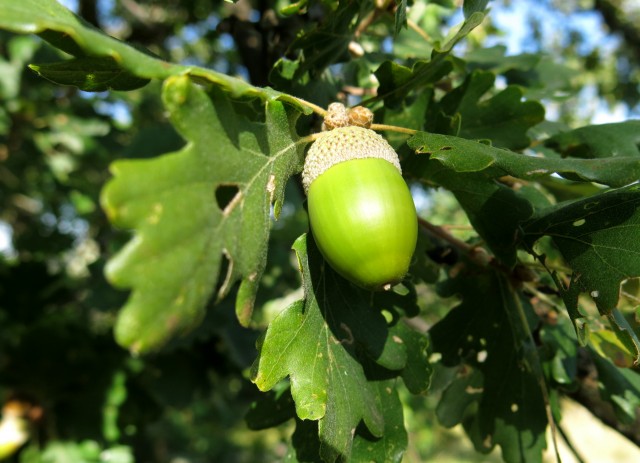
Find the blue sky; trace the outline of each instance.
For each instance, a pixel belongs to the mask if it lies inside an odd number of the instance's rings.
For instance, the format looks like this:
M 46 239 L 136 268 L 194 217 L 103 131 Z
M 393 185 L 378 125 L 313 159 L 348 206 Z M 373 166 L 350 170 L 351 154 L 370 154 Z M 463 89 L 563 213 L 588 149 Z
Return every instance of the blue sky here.
M 569 36 L 568 31 L 574 31 L 582 37 L 576 50 L 582 55 L 588 55 L 597 47 L 603 57 L 614 53 L 619 42 L 618 38 L 607 33 L 600 14 L 591 10 L 587 10 L 566 14 L 551 5 L 549 1 L 511 0 L 509 7 L 500 2 L 494 2 L 490 14 L 492 21 L 499 30 L 505 31 L 503 35 L 495 35 L 488 38 L 486 46 L 503 45 L 507 47 L 507 54 L 512 55 L 529 52 L 533 53 L 551 49 L 557 43 L 563 46 L 568 45 Z M 592 114 L 591 123 L 596 124 L 619 122 L 629 119 L 629 110 L 622 102 L 610 108 L 599 97 L 595 83 L 585 84 L 576 97 L 587 114 Z M 547 110 L 546 118 L 552 120 L 557 117 L 557 107 L 554 103 L 544 102 Z M 533 40 L 531 24 L 535 20 L 540 26 L 540 40 Z M 631 114 L 636 117 L 640 114 Z
M 510 6 L 506 6 L 499 2 L 493 2 L 494 6 L 491 10 L 490 15 L 497 28 L 506 32 L 502 37 L 493 36 L 487 45 L 500 43 L 506 46 L 509 54 L 515 54 L 540 51 L 537 47 L 538 43 L 530 38 L 530 19 L 538 20 L 541 27 L 542 49 L 552 48 L 552 41 L 562 38 L 566 41 L 567 35 L 558 33 L 562 31 L 573 30 L 579 31 L 583 41 L 577 50 L 582 54 L 588 54 L 597 46 L 606 51 L 612 51 L 619 40 L 605 33 L 602 24 L 602 20 L 599 14 L 591 10 L 578 11 L 567 14 L 560 12 L 546 1 L 533 2 L 529 0 L 512 0 Z

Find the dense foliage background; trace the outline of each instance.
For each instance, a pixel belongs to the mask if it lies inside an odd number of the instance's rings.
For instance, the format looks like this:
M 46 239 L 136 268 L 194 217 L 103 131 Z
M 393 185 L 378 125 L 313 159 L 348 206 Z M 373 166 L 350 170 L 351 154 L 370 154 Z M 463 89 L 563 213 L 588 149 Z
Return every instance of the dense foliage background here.
M 308 461 L 540 461 L 556 435 L 580 462 L 582 440 L 564 426 L 562 402 L 575 401 L 635 445 L 640 446 L 639 306 L 640 246 L 640 5 L 632 0 L 556 1 L 287 1 L 141 0 L 67 2 L 84 20 L 79 20 L 54 0 L 0 0 L 0 337 L 0 401 L 5 404 L 0 432 L 0 455 L 19 462 Z M 375 112 L 377 123 L 413 130 L 384 132 L 398 151 L 421 217 L 421 237 L 409 278 L 391 293 L 371 295 L 350 285 L 326 268 L 310 237 L 299 177 L 307 135 L 319 130 L 323 108 L 333 101 L 365 105 Z M 19 448 L 2 447 L 14 435 Z M 319 351 L 332 360 L 314 362 Z

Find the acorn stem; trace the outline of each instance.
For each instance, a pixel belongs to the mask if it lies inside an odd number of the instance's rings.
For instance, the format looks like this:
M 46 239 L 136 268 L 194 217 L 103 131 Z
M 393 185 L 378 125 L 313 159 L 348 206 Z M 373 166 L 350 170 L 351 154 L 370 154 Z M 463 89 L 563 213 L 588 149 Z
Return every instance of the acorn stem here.
M 406 134 L 410 135 L 414 135 L 418 131 L 416 130 L 403 127 L 383 124 L 372 124 L 369 128 L 373 130 L 384 131 L 392 131 Z M 297 97 L 292 97 L 296 100 L 302 105 L 306 106 L 313 110 L 317 114 L 324 118 L 327 114 L 327 110 L 315 104 L 301 98 Z
M 313 142 L 323 134 L 320 132 L 318 133 L 314 133 L 301 138 L 297 140 L 296 144 L 308 144 Z
M 413 135 L 417 133 L 418 131 L 414 129 L 411 129 L 403 127 L 383 124 L 372 124 L 370 128 L 377 131 L 393 131 L 406 134 Z
M 308 107 L 314 111 L 316 113 L 322 117 L 326 117 L 327 111 L 323 108 L 315 104 L 301 98 L 291 96 L 296 100 L 300 103 L 300 104 Z
M 431 37 L 416 23 L 413 21 L 409 19 L 407 19 L 407 27 L 411 29 L 417 33 L 419 35 L 428 43 L 432 43 L 433 41 Z

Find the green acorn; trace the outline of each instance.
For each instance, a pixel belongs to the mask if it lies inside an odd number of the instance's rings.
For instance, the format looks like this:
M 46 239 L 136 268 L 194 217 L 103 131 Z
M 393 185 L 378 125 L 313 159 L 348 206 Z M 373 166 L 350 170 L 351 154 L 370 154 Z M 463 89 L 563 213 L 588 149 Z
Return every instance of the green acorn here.
M 417 215 L 410 191 L 402 176 L 397 154 L 389 144 L 377 133 L 367 128 L 351 125 L 323 132 L 312 144 L 306 158 L 303 173 L 303 185 L 308 197 L 308 210 L 312 233 L 318 246 L 326 261 L 343 277 L 361 287 L 371 290 L 389 289 L 406 275 L 416 245 L 417 235 Z

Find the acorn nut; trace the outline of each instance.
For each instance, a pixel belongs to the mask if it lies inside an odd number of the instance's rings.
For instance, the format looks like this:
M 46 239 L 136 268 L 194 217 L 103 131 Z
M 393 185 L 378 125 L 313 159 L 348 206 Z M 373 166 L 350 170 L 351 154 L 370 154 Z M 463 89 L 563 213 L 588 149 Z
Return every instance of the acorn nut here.
M 346 126 L 321 133 L 309 149 L 303 171 L 303 185 L 308 197 L 308 210 L 312 233 L 323 256 L 336 272 L 360 287 L 371 290 L 389 289 L 406 275 L 416 245 L 417 235 L 417 215 L 409 188 L 402 177 L 398 157 L 392 147 L 377 133 L 369 129 L 356 126 Z

